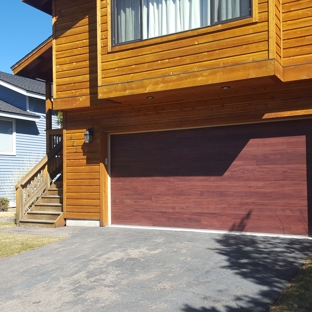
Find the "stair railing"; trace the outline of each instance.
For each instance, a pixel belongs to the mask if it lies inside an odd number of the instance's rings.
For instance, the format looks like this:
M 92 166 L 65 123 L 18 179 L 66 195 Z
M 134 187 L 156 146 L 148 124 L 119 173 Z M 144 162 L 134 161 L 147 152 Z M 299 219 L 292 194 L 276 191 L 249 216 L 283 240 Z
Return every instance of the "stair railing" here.
M 17 225 L 19 225 L 19 222 L 28 211 L 40 198 L 43 194 L 50 186 L 53 179 L 59 174 L 61 174 L 62 170 L 63 156 L 62 139 L 58 139 L 57 143 L 43 159 L 15 186 L 16 190 L 16 213 Z

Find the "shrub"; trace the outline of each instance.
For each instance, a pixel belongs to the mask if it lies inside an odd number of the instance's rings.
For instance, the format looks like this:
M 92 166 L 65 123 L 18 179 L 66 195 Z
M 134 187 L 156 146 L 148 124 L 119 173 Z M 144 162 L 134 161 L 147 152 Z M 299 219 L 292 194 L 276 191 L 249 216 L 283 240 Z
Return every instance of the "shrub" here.
M 4 197 L 0 197 L 0 211 L 8 211 L 9 205 L 9 201 L 8 199 Z

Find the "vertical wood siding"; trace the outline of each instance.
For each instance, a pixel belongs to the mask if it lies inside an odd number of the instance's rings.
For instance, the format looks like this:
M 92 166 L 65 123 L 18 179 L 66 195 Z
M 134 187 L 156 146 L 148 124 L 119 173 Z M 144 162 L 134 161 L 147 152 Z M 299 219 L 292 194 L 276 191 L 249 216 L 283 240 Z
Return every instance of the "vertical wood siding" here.
M 282 3 L 283 16 L 282 14 L 283 26 L 283 66 L 290 66 L 312 62 L 312 0 L 283 0 Z

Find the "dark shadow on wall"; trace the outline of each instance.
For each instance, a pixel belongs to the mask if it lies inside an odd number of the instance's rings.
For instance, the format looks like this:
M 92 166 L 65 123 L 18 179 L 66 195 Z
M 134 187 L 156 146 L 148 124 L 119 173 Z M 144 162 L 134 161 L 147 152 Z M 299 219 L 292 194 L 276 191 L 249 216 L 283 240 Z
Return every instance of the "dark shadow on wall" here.
M 112 177 L 150 177 L 199 176 L 223 176 L 229 168 L 251 140 L 262 139 L 278 140 L 284 137 L 305 136 L 311 133 L 311 123 L 304 121 L 293 121 L 290 127 L 288 123 L 274 123 L 207 128 L 193 129 L 189 129 L 181 131 L 163 131 L 151 133 L 136 133 L 111 136 L 111 158 L 113 162 L 111 174 Z M 256 158 L 256 154 L 254 150 L 250 157 L 253 157 L 254 162 L 253 167 L 257 167 L 256 163 L 260 160 L 267 165 L 271 165 L 270 161 L 275 164 L 274 159 L 267 158 L 263 159 Z
M 17 120 L 16 128 L 16 132 L 25 135 L 38 136 L 40 133 L 37 125 L 35 121 L 19 120 Z
M 244 295 L 238 293 L 232 303 L 227 303 L 222 306 L 213 304 L 200 307 L 196 307 L 186 304 L 181 309 L 181 311 L 188 312 L 216 312 L 269 311 L 271 305 L 275 303 L 282 291 L 296 274 L 308 256 L 312 251 L 312 241 L 303 239 L 263 237 L 227 234 L 214 238 L 219 247 L 214 248 L 215 252 L 223 256 L 226 264 L 220 267 L 224 270 L 230 270 L 233 274 L 242 278 L 247 281 L 256 285 L 260 290 L 252 295 Z M 241 285 L 237 285 L 238 290 Z

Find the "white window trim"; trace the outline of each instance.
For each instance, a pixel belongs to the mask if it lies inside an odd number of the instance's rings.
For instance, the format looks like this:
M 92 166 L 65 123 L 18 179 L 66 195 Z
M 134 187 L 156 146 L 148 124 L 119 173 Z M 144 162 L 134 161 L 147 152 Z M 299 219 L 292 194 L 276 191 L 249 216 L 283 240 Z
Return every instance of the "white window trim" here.
M 16 154 L 16 121 L 15 119 L 11 119 L 0 117 L 0 121 L 1 120 L 12 122 L 13 126 L 12 141 L 13 139 L 13 151 L 11 152 L 1 152 L 0 150 L 0 155 L 8 155 L 15 156 Z

